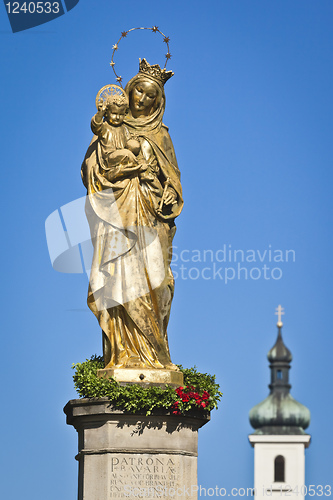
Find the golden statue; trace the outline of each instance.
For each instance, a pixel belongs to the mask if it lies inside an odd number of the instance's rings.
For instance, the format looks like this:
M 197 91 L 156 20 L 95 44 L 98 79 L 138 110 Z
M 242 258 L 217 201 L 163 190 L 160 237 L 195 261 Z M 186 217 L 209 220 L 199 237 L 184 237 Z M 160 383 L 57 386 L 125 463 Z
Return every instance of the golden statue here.
M 165 106 L 164 84 L 174 74 L 156 65 L 150 65 L 144 58 L 140 63 L 138 74 L 128 82 L 124 90 L 115 85 L 104 86 L 96 97 L 97 113 L 92 119 L 91 125 L 94 135 L 82 165 L 82 178 L 88 194 L 86 208 L 94 250 L 88 294 L 88 305 L 97 318 L 103 333 L 103 351 L 106 369 L 154 369 L 178 371 L 177 367 L 171 362 L 168 344 L 167 329 L 174 289 L 174 280 L 171 269 L 172 241 L 176 230 L 174 220 L 181 212 L 183 204 L 180 174 L 168 129 L 162 122 Z

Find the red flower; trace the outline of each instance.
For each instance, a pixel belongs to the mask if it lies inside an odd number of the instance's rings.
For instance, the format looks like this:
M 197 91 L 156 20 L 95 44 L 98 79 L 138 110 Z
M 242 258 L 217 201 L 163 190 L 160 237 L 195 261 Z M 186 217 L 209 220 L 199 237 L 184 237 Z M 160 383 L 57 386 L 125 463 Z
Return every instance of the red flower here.
M 176 389 L 176 392 L 178 396 L 181 396 L 183 393 L 183 387 L 180 387 Z
M 173 408 L 175 409 L 171 412 L 174 414 L 178 414 L 176 415 L 180 414 L 179 405 L 180 404 L 179 401 L 177 401 L 173 403 L 172 408 Z
M 180 401 L 176 401 L 172 406 L 173 410 L 173 414 L 180 414 L 179 406 L 181 402 L 187 403 L 188 402 L 193 401 L 198 408 L 204 408 L 208 406 L 207 400 L 211 397 L 208 391 L 204 390 L 201 396 L 200 395 L 194 386 L 187 386 L 186 388 L 182 387 L 178 387 L 175 391 L 177 395 L 180 399 Z

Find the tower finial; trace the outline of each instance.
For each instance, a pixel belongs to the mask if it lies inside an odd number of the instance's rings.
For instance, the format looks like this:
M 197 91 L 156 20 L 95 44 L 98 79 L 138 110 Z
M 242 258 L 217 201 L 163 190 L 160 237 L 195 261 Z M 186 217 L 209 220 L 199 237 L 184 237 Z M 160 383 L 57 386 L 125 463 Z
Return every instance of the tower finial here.
M 277 324 L 278 328 L 281 328 L 283 325 L 281 316 L 285 314 L 284 312 L 284 308 L 279 305 L 276 309 L 275 315 L 279 316 L 278 317 L 278 321 Z

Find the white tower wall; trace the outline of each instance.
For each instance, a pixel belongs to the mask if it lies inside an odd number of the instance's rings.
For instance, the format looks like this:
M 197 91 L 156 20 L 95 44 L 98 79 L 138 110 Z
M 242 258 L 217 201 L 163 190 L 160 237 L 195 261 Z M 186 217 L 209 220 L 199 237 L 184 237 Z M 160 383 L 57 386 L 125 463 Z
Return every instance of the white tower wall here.
M 255 496 L 256 500 L 269 500 L 269 498 L 278 498 L 287 497 L 292 498 L 297 497 L 298 500 L 303 500 L 306 493 L 305 482 L 305 448 L 309 446 L 311 435 L 255 435 L 249 435 L 249 440 L 254 449 L 254 480 Z M 275 458 L 281 455 L 284 459 L 284 481 L 275 481 Z

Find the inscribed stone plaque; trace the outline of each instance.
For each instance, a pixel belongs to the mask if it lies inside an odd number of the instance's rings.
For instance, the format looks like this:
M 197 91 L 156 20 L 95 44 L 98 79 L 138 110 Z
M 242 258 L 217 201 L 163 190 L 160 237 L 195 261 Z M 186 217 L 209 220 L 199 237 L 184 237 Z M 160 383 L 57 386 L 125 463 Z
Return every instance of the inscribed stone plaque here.
M 190 493 L 192 484 L 195 482 L 196 465 L 194 457 L 165 454 L 111 454 L 110 457 L 111 478 L 110 483 L 110 499 L 133 498 L 174 498 L 177 496 L 185 496 L 175 492 L 181 493 L 186 487 Z M 184 495 L 191 499 L 191 495 Z

